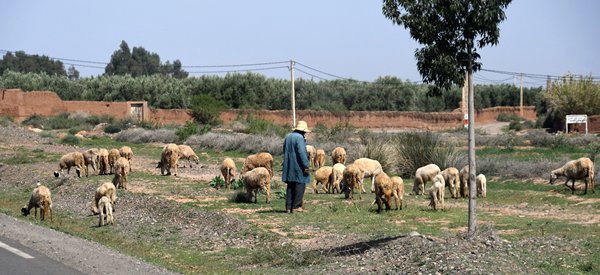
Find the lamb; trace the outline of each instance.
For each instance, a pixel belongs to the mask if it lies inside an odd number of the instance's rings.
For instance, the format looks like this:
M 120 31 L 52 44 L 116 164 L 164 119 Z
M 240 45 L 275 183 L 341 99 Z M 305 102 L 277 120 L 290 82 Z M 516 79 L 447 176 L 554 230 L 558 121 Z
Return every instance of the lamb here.
M 100 227 L 104 225 L 104 219 L 106 219 L 107 224 L 113 224 L 114 222 L 113 212 L 112 208 L 112 204 L 110 200 L 107 196 L 103 196 L 99 201 L 98 203 L 99 209 L 99 222 L 98 227 Z
M 266 152 L 261 152 L 261 153 L 250 155 L 245 159 L 241 173 L 242 175 L 251 170 L 258 167 L 262 167 L 266 168 L 269 172 L 270 176 L 273 177 L 273 158 L 271 154 Z
M 316 155 L 316 150 L 314 146 L 312 145 L 306 145 L 306 147 L 308 158 L 309 164 L 313 169 L 314 167 L 314 159 Z
M 345 164 L 346 160 L 346 152 L 344 148 L 340 147 L 336 147 L 332 152 L 331 156 L 332 158 L 332 162 L 335 166 L 336 163 L 340 163 Z
M 97 176 L 100 169 L 96 168 L 98 167 L 98 159 L 97 161 L 98 155 L 98 150 L 97 148 L 93 148 L 87 150 L 82 153 L 84 157 L 84 162 L 86 169 L 85 170 L 86 178 L 88 175 L 88 165 L 91 165 L 92 168 L 96 174 Z
M 484 174 L 478 174 L 476 178 L 477 192 L 477 196 L 480 196 L 484 198 L 486 197 L 486 178 Z
M 115 173 L 114 172 L 114 165 L 116 161 L 120 156 L 119 150 L 117 149 L 111 149 L 109 152 L 108 156 L 109 172 L 111 174 Z
M 199 158 L 191 147 L 187 145 L 178 145 L 179 149 L 181 154 L 180 159 L 186 159 L 191 169 L 192 167 L 191 161 L 194 161 L 198 166 L 199 162 Z
M 97 158 L 98 168 L 99 174 L 103 174 L 104 175 L 108 173 L 109 166 L 108 163 L 108 150 L 102 148 L 98 150 Z
M 346 199 L 353 199 L 354 188 L 358 188 L 359 199 L 362 199 L 361 192 L 360 183 L 364 176 L 364 171 L 357 166 L 353 164 L 347 166 L 343 173 L 343 181 L 345 184 L 344 191 Z
M 124 146 L 120 148 L 119 151 L 120 156 L 125 158 L 127 159 L 130 164 L 133 156 L 133 152 L 131 148 L 128 146 Z M 131 172 L 131 164 L 129 167 L 129 172 Z
M 364 173 L 363 177 L 372 177 L 371 184 L 372 182 L 371 189 L 371 193 L 375 192 L 374 182 L 375 178 L 378 174 L 383 172 L 381 164 L 376 160 L 371 159 L 367 158 L 360 158 L 355 160 L 353 164 L 362 170 Z M 360 183 L 360 187 L 364 193 L 366 192 L 364 188 L 364 178 L 361 178 Z
M 455 199 L 459 197 L 460 189 L 460 178 L 458 169 L 453 167 L 449 167 L 442 171 L 441 173 L 444 178 L 445 182 L 449 189 L 451 196 L 451 197 Z
M 323 192 L 328 192 L 329 186 L 329 179 L 332 173 L 332 167 L 328 166 L 323 166 L 316 170 L 315 173 L 313 182 L 311 184 L 311 188 L 313 189 L 314 193 L 318 193 L 317 185 L 320 183 L 322 184 L 322 188 Z
M 122 157 L 121 157 L 115 162 L 114 169 L 114 175 L 113 182 L 117 188 L 122 188 L 126 190 L 127 190 L 128 175 L 129 171 L 131 171 L 129 162 L 126 158 Z
M 59 171 L 55 171 L 53 176 L 58 177 L 62 172 L 64 176 L 63 170 L 67 168 L 67 175 L 70 171 L 71 167 L 76 167 L 76 172 L 78 177 L 81 177 L 81 171 L 85 168 L 85 163 L 83 154 L 79 152 L 72 152 L 66 154 L 62 156 L 59 162 Z
M 435 164 L 428 164 L 428 165 L 418 168 L 415 173 L 415 179 L 413 187 L 413 191 L 417 196 L 423 193 L 425 189 L 425 183 L 429 181 L 433 181 L 434 177 L 438 175 L 441 171 L 439 167 Z
M 40 208 L 40 220 L 45 220 L 49 213 L 51 222 L 52 220 L 52 206 L 51 193 L 49 189 L 38 182 L 36 187 L 33 191 L 30 198 L 28 204 L 24 206 L 21 210 L 23 216 L 26 216 L 30 214 L 30 209 L 34 208 L 35 217 L 37 220 L 37 208 Z
M 242 175 L 242 180 L 245 186 L 247 192 L 248 200 L 255 203 L 257 202 L 257 196 L 258 190 L 262 188 L 266 193 L 266 203 L 270 203 L 270 198 L 271 196 L 270 191 L 270 187 L 271 175 L 268 170 L 264 167 L 257 167 L 247 172 Z
M 575 191 L 575 181 L 580 179 L 585 181 L 585 190 L 583 194 L 587 194 L 588 186 L 590 187 L 592 192 L 595 193 L 594 184 L 594 164 L 588 157 L 583 157 L 576 160 L 572 160 L 568 162 L 560 168 L 556 169 L 551 172 L 550 184 L 554 184 L 555 180 L 556 180 L 560 177 L 564 177 L 567 179 L 565 185 L 570 188 L 573 195 Z M 572 183 L 571 187 L 567 186 L 570 179 Z
M 397 204 L 399 200 L 399 209 L 402 209 L 404 205 L 404 193 L 405 195 L 403 179 L 398 176 L 394 176 L 390 178 L 393 184 L 393 190 L 394 190 L 396 194 L 395 195 L 398 201 L 397 200 Z M 398 203 L 397 205 L 397 209 L 398 207 Z
M 343 171 L 344 171 L 346 167 L 343 163 L 337 163 L 333 165 L 331 174 L 328 185 L 329 187 L 329 193 L 341 193 L 341 189 L 342 191 L 341 185 L 343 177 Z
M 225 158 L 222 164 L 220 169 L 224 179 L 226 187 L 229 189 L 231 188 L 231 183 L 233 179 L 236 175 L 236 166 L 234 162 L 231 158 Z
M 429 206 L 432 206 L 434 210 L 442 209 L 443 211 L 444 207 L 444 202 L 445 184 L 443 176 L 440 173 L 433 178 L 433 183 L 429 193 L 430 193 L 430 202 Z
M 91 210 L 94 215 L 98 214 L 99 212 L 99 201 L 101 198 L 106 196 L 110 199 L 111 205 L 112 207 L 116 202 L 116 190 L 115 185 L 111 182 L 105 182 L 97 188 L 93 199 L 91 205 Z M 113 211 L 114 211 L 114 207 L 113 206 Z
M 179 147 L 175 144 L 171 143 L 164 146 L 163 150 L 161 154 L 161 159 L 158 163 L 157 168 L 161 168 L 161 175 L 165 175 L 165 170 L 167 176 L 171 174 L 171 169 L 174 169 L 174 175 L 177 176 L 177 164 L 180 154 Z
M 322 149 L 317 149 L 316 154 L 314 160 L 314 169 L 317 169 L 324 166 L 325 162 L 325 151 Z

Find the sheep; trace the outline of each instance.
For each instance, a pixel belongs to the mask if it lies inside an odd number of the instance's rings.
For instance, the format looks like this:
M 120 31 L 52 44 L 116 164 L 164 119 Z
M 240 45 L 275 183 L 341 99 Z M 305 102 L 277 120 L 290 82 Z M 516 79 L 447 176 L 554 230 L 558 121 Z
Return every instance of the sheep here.
M 572 160 L 568 162 L 560 168 L 556 169 L 551 172 L 550 184 L 554 184 L 555 180 L 556 180 L 560 177 L 564 177 L 567 179 L 565 185 L 570 188 L 573 195 L 575 191 L 575 181 L 580 179 L 585 181 L 585 190 L 583 194 L 587 194 L 588 186 L 590 187 L 592 192 L 595 193 L 594 184 L 594 164 L 588 157 L 583 157 L 576 160 Z M 572 183 L 571 187 L 567 186 L 570 179 Z
M 164 146 L 163 150 L 161 154 L 161 159 L 158 163 L 157 168 L 161 168 L 161 175 L 165 175 L 165 170 L 167 176 L 171 174 L 171 169 L 174 169 L 174 175 L 177 176 L 177 164 L 180 154 L 179 147 L 175 144 L 171 143 Z
M 397 203 L 396 207 L 398 208 L 398 200 L 399 202 L 399 209 L 403 209 L 404 203 L 404 193 L 405 195 L 403 179 L 398 176 L 394 176 L 390 178 L 393 184 L 393 190 L 395 191 L 395 195 L 397 199 Z
M 466 165 L 460 170 L 459 176 L 460 180 L 460 193 L 461 197 L 466 198 L 470 197 L 469 196 L 469 167 L 470 166 Z
M 117 149 L 111 149 L 109 152 L 108 156 L 109 172 L 111 174 L 115 173 L 114 172 L 114 165 L 116 161 L 120 156 L 119 150 Z
M 179 149 L 181 154 L 180 159 L 186 159 L 189 165 L 191 169 L 192 167 L 191 161 L 194 161 L 198 166 L 199 162 L 199 158 L 191 147 L 187 145 L 178 145 Z M 182 166 L 185 167 L 185 166 L 186 165 Z
M 105 182 L 96 189 L 94 197 L 91 204 L 91 212 L 95 215 L 99 213 L 99 201 L 101 198 L 106 196 L 110 199 L 111 205 L 112 207 L 116 202 L 116 189 L 115 185 L 111 182 Z M 114 207 L 113 206 L 113 211 L 114 211 Z
M 312 145 L 306 145 L 306 147 L 308 158 L 309 164 L 313 169 L 314 167 L 314 159 L 316 154 L 316 150 L 314 146 Z
M 263 189 L 266 193 L 266 203 L 270 203 L 270 196 L 271 198 L 270 190 L 270 186 L 271 176 L 268 170 L 264 167 L 257 167 L 247 172 L 242 175 L 242 180 L 245 186 L 247 192 L 248 200 L 255 203 L 257 202 L 257 197 L 258 189 Z
M 119 151 L 120 156 L 126 158 L 130 164 L 133 156 L 133 152 L 131 148 L 128 146 L 124 146 L 120 148 Z M 129 172 L 133 171 L 130 169 L 132 169 L 131 165 L 129 165 Z
M 49 213 L 51 222 L 52 220 L 52 205 L 51 192 L 47 187 L 42 185 L 38 182 L 36 187 L 32 192 L 30 199 L 27 205 L 24 206 L 21 210 L 23 216 L 26 216 L 30 214 L 30 209 L 34 208 L 35 219 L 37 219 L 37 208 L 40 208 L 40 220 L 45 220 Z
M 233 179 L 236 175 L 236 166 L 234 162 L 231 158 L 225 158 L 222 164 L 220 169 L 224 179 L 226 187 L 229 189 L 231 188 L 231 183 Z
M 425 183 L 429 181 L 433 181 L 434 177 L 441 172 L 440 168 L 435 164 L 428 164 L 428 165 L 418 168 L 415 173 L 415 178 L 414 182 L 413 189 L 414 194 L 419 195 L 423 193 L 425 189 Z
M 444 207 L 444 202 L 445 184 L 444 179 L 442 175 L 438 174 L 433 179 L 433 183 L 429 193 L 430 193 L 430 202 L 429 206 L 432 206 L 434 210 L 442 209 L 443 211 Z
M 451 196 L 451 197 L 455 199 L 459 197 L 460 189 L 460 178 L 458 169 L 453 167 L 449 167 L 442 171 L 441 173 L 444 178 L 445 182 L 449 189 Z
M 371 184 L 372 182 L 371 188 L 371 192 L 374 193 L 375 191 L 374 182 L 375 178 L 378 174 L 383 172 L 381 164 L 376 160 L 371 159 L 367 158 L 360 158 L 355 160 L 353 164 L 362 170 L 364 173 L 363 177 L 372 177 Z M 361 178 L 360 183 L 360 187 L 362 191 L 366 193 L 363 182 L 364 182 L 364 178 Z
M 72 152 L 66 154 L 62 156 L 59 162 L 59 171 L 54 171 L 54 176 L 58 178 L 61 172 L 64 176 L 63 170 L 67 168 L 67 174 L 70 173 L 71 167 L 76 167 L 76 172 L 78 177 L 81 177 L 81 172 L 82 170 L 87 173 L 84 169 L 85 167 L 84 155 L 80 152 Z
M 108 164 L 108 150 L 102 148 L 98 150 L 97 158 L 98 168 L 99 174 L 104 174 L 102 175 L 108 174 L 109 165 Z
M 478 174 L 476 178 L 477 192 L 477 196 L 480 196 L 484 198 L 486 197 L 486 182 L 487 182 L 486 178 L 484 174 Z
M 346 160 L 346 152 L 344 148 L 340 147 L 335 147 L 337 148 L 334 148 L 331 155 L 332 159 L 332 163 L 335 165 L 336 163 L 340 163 L 345 164 Z
M 251 170 L 258 167 L 262 167 L 266 168 L 269 172 L 272 179 L 273 175 L 273 158 L 271 154 L 266 152 L 261 152 L 261 153 L 250 155 L 245 159 L 241 173 L 242 175 Z
M 358 188 L 359 199 L 362 199 L 360 182 L 364 177 L 364 171 L 360 169 L 357 165 L 352 164 L 347 166 L 343 173 L 343 181 L 345 184 L 344 188 L 345 198 L 348 199 L 353 199 L 353 194 L 354 188 Z
M 97 148 L 93 148 L 87 150 L 82 153 L 84 157 L 85 170 L 86 178 L 88 175 L 88 165 L 91 165 L 92 168 L 96 174 L 97 176 L 100 169 L 96 168 L 98 167 L 98 159 L 97 161 L 98 155 L 98 150 Z
M 344 171 L 346 167 L 343 163 L 337 163 L 333 165 L 331 174 L 328 185 L 329 187 L 329 193 L 341 193 L 342 187 L 341 189 L 341 184 L 343 177 L 343 171 Z
M 318 189 L 317 186 L 320 182 L 322 185 L 322 189 L 324 192 L 328 192 L 329 179 L 332 173 L 332 167 L 328 166 L 323 166 L 316 170 L 315 173 L 313 182 L 311 184 L 311 188 L 313 189 L 314 193 L 318 193 Z
M 114 175 L 113 182 L 117 188 L 122 188 L 126 190 L 127 190 L 128 175 L 129 171 L 131 171 L 129 162 L 126 158 L 122 157 L 121 157 L 115 162 L 114 167 Z
M 316 153 L 314 160 L 314 169 L 317 169 L 324 166 L 325 164 L 325 151 L 322 149 L 318 149 L 317 148 Z
M 112 208 L 112 204 L 110 200 L 107 196 L 103 196 L 99 201 L 98 203 L 99 209 L 99 222 L 98 227 L 100 227 L 104 225 L 104 219 L 106 219 L 107 224 L 113 224 L 114 222 L 113 212 Z
M 386 210 L 391 210 L 391 200 L 394 196 L 396 205 L 396 211 L 398 208 L 398 199 L 395 195 L 393 188 L 394 187 L 392 182 L 388 175 L 384 173 L 379 173 L 375 178 L 373 185 L 375 186 L 375 201 L 378 205 L 377 212 L 381 212 L 382 208 L 382 204 L 385 203 Z

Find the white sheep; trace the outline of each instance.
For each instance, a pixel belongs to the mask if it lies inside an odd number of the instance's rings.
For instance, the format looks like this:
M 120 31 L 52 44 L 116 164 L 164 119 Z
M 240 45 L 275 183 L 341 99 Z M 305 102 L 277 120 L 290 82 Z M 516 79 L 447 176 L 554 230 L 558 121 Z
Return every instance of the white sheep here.
M 122 188 L 126 190 L 127 190 L 128 176 L 128 174 L 130 170 L 130 166 L 129 162 L 126 158 L 122 157 L 121 157 L 115 162 L 114 169 L 114 175 L 113 182 L 117 188 Z
M 109 173 L 112 174 L 114 173 L 114 165 L 116 161 L 120 157 L 120 153 L 118 149 L 111 149 L 109 152 L 108 157 Z
M 484 198 L 486 197 L 486 186 L 487 182 L 486 178 L 484 174 L 478 174 L 476 178 L 477 192 L 477 196 L 480 196 Z
M 116 202 L 116 189 L 115 185 L 111 182 L 105 182 L 99 186 L 96 190 L 91 205 L 91 212 L 95 215 L 99 213 L 99 200 L 103 197 L 107 197 L 110 199 L 111 205 L 113 207 Z M 114 211 L 114 206 L 113 209 Z
M 433 183 L 429 193 L 430 193 L 430 202 L 429 206 L 432 206 L 434 210 L 442 209 L 443 211 L 444 207 L 444 202 L 445 184 L 444 179 L 442 175 L 438 174 L 433 179 Z
M 458 169 L 453 167 L 449 167 L 442 171 L 441 173 L 450 192 L 452 198 L 457 198 L 461 195 L 459 195 L 460 191 L 460 178 Z
M 37 219 L 37 208 L 40 208 L 40 219 L 43 220 L 49 215 L 52 222 L 52 205 L 51 192 L 47 187 L 42 185 L 38 182 L 36 187 L 32 192 L 28 204 L 21 209 L 22 215 L 26 216 L 30 214 L 30 209 L 34 208 L 35 219 Z
M 314 175 L 314 179 L 310 185 L 316 195 L 318 192 L 317 184 L 321 183 L 323 192 L 328 192 L 329 188 L 329 180 L 332 173 L 332 167 L 328 166 L 323 166 L 316 170 Z
M 594 164 L 588 157 L 583 157 L 576 160 L 573 160 L 568 162 L 560 168 L 556 169 L 551 172 L 550 184 L 554 184 L 554 181 L 560 177 L 564 177 L 567 179 L 565 185 L 571 189 L 573 195 L 575 191 L 575 180 L 584 180 L 585 184 L 585 189 L 584 194 L 587 194 L 588 186 L 594 194 L 595 193 L 594 184 Z M 568 183 L 571 179 L 573 185 L 569 187 Z
M 362 191 L 366 193 L 364 186 L 364 177 L 371 177 L 371 193 L 375 192 L 374 183 L 375 178 L 378 174 L 383 172 L 382 166 L 379 161 L 367 158 L 360 158 L 355 160 L 353 164 L 364 172 L 363 177 L 360 181 L 360 187 Z
M 54 176 L 57 177 L 62 173 L 64 177 L 63 169 L 67 169 L 67 174 L 70 173 L 71 167 L 76 167 L 76 172 L 78 177 L 81 177 L 81 173 L 83 170 L 87 175 L 87 171 L 83 169 L 85 169 L 85 162 L 83 154 L 79 152 L 72 152 L 66 154 L 62 156 L 59 162 L 59 171 L 54 171 Z
M 399 202 L 399 209 L 403 209 L 404 205 L 404 195 L 405 193 L 403 179 L 398 176 L 394 176 L 390 178 L 393 184 L 393 188 L 396 197 Z M 398 209 L 398 204 L 396 206 Z
M 242 175 L 251 170 L 258 167 L 262 167 L 266 168 L 269 172 L 270 176 L 273 177 L 273 158 L 271 154 L 267 152 L 261 152 L 261 153 L 250 155 L 245 159 L 241 173 Z
M 333 165 L 331 174 L 328 185 L 330 189 L 328 193 L 341 193 L 342 188 L 341 185 L 343 178 L 343 171 L 344 171 L 346 167 L 343 163 L 337 163 Z
M 131 172 L 132 171 L 131 162 L 133 156 L 133 152 L 132 149 L 128 146 L 124 146 L 119 149 L 119 153 L 121 157 L 123 157 L 127 159 L 130 165 L 129 166 L 129 172 Z
M 104 225 L 104 220 L 106 219 L 107 224 L 113 224 L 114 222 L 113 212 L 112 208 L 112 204 L 110 200 L 107 196 L 103 196 L 99 201 L 98 203 L 99 211 L 99 222 L 98 227 L 100 227 Z
M 355 188 L 358 188 L 359 199 L 362 199 L 361 190 L 361 182 L 364 177 L 364 172 L 357 166 L 353 164 L 347 166 L 343 173 L 343 178 L 344 186 L 343 190 L 345 194 L 345 199 L 353 199 L 353 193 Z
M 109 173 L 108 154 L 109 156 L 108 150 L 102 148 L 98 150 L 97 158 L 98 168 L 99 174 L 101 174 L 105 175 Z
M 270 186 L 271 176 L 269 172 L 266 168 L 262 167 L 257 167 L 245 173 L 241 177 L 246 189 L 248 198 L 250 202 L 257 203 L 257 194 L 259 189 L 263 189 L 266 193 L 266 203 L 270 203 L 271 194 L 270 193 Z
M 340 163 L 345 164 L 346 160 L 346 152 L 344 148 L 342 147 L 337 147 L 335 148 L 334 148 L 331 155 L 332 159 L 332 163 L 335 165 L 336 163 Z
M 469 166 L 467 165 L 461 169 L 459 174 L 460 182 L 460 193 L 461 197 L 466 198 L 470 197 L 469 196 L 469 181 L 468 183 L 469 177 Z
M 92 148 L 87 150 L 82 153 L 84 157 L 85 171 L 86 177 L 88 176 L 88 172 L 89 170 L 88 165 L 90 165 L 96 174 L 97 176 L 99 172 L 98 165 L 98 151 L 100 151 L 96 148 Z
M 191 147 L 187 145 L 178 145 L 179 149 L 181 154 L 180 159 L 186 159 L 189 165 L 191 169 L 192 167 L 191 161 L 194 161 L 198 166 L 199 162 L 199 158 Z
M 161 154 L 161 159 L 158 163 L 157 168 L 161 168 L 161 175 L 165 175 L 165 170 L 167 176 L 171 174 L 171 169 L 174 169 L 174 175 L 177 176 L 177 165 L 180 155 L 179 147 L 175 144 L 171 143 L 164 146 L 163 150 Z
M 222 164 L 220 169 L 225 182 L 226 187 L 229 189 L 231 188 L 231 183 L 235 177 L 236 175 L 236 166 L 234 161 L 230 158 L 225 158 Z
M 316 150 L 314 146 L 312 145 L 306 145 L 307 154 L 308 158 L 309 164 L 313 169 L 314 167 L 314 161 L 316 154 Z
M 429 181 L 433 181 L 434 177 L 438 175 L 441 171 L 439 167 L 435 164 L 429 164 L 424 166 L 417 169 L 415 173 L 415 179 L 413 189 L 414 194 L 419 195 L 423 193 L 425 189 L 425 184 Z
M 314 169 L 317 169 L 324 166 L 325 164 L 325 157 L 326 155 L 324 150 L 322 149 L 318 149 L 317 148 L 316 153 L 314 160 Z

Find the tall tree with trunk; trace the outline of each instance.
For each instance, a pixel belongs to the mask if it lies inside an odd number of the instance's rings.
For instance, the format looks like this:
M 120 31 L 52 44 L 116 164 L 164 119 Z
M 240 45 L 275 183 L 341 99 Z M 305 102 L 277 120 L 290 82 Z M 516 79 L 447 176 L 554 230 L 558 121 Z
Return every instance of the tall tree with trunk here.
M 498 25 L 506 18 L 504 10 L 512 0 L 383 0 L 383 14 L 395 24 L 403 26 L 409 30 L 411 37 L 425 46 L 415 51 L 417 66 L 424 82 L 435 84 L 434 92 L 439 93 L 440 88 L 449 89 L 453 84 L 463 85 L 465 73 L 468 79 L 468 113 L 469 127 L 468 131 L 469 141 L 469 222 L 468 227 L 469 235 L 474 236 L 477 230 L 475 177 L 476 173 L 475 156 L 474 121 L 474 95 L 472 78 L 473 72 L 481 69 L 480 56 L 476 50 L 489 44 L 498 45 L 500 31 Z

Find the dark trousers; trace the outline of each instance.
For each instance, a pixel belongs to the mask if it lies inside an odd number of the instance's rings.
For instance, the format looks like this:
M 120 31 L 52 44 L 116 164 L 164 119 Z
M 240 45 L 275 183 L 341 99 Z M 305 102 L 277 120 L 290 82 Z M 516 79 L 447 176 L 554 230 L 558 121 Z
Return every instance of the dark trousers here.
M 303 198 L 305 190 L 305 185 L 304 183 L 292 182 L 287 182 L 286 197 L 286 210 L 299 208 L 302 207 Z

